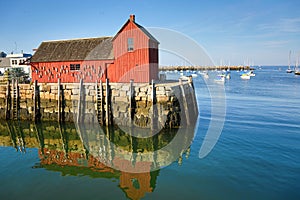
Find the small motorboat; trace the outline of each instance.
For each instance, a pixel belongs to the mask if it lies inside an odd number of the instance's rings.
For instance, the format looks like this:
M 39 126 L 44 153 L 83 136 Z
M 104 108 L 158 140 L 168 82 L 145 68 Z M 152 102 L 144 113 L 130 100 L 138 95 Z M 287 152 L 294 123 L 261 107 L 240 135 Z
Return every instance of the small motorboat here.
M 241 78 L 241 79 L 245 80 L 249 80 L 251 77 L 249 74 L 245 73 L 240 76 Z

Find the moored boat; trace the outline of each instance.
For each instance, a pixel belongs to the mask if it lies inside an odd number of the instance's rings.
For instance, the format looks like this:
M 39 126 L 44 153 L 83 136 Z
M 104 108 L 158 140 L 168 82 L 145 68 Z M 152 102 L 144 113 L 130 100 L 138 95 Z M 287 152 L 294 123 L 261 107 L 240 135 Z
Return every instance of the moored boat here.
M 248 75 L 253 77 L 256 76 L 254 72 L 252 70 L 247 73 Z
M 286 73 L 292 73 L 293 71 L 290 66 L 291 52 L 290 50 L 289 55 L 289 59 L 288 62 L 289 60 L 288 66 L 288 70 L 287 68 Z
M 298 68 L 299 58 L 299 56 L 296 61 L 296 63 L 294 73 L 296 75 L 300 75 L 300 69 Z
M 248 80 L 252 77 L 248 74 L 246 73 L 242 74 L 240 77 L 242 78 L 240 79 Z
M 226 79 L 231 79 L 231 74 L 229 73 L 226 74 Z
M 199 73 L 203 78 L 208 79 L 209 78 L 208 71 L 198 71 L 198 75 Z
M 206 74 L 203 74 L 203 77 L 207 79 L 209 78 L 209 77 L 208 73 L 204 73 Z
M 217 76 L 214 81 L 216 82 L 223 83 L 225 82 L 225 75 L 224 74 L 221 74 L 217 75 Z

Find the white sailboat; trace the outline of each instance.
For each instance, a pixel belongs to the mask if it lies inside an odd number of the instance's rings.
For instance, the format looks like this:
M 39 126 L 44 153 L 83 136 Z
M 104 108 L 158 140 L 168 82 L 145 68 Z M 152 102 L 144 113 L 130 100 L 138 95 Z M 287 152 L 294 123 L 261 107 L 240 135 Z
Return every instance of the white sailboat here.
M 289 57 L 288 62 L 289 60 L 288 66 L 288 70 L 287 68 L 286 73 L 292 73 L 293 71 L 290 66 L 291 55 L 291 51 L 289 51 Z
M 294 74 L 296 75 L 300 75 L 300 69 L 298 68 L 299 58 L 298 56 L 297 58 L 295 68 Z

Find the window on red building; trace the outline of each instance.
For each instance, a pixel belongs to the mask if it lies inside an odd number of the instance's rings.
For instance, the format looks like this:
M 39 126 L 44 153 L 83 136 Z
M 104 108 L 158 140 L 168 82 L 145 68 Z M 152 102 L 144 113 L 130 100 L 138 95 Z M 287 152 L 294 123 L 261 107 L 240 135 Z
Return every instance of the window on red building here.
M 70 70 L 80 70 L 80 64 L 70 64 Z
M 133 51 L 134 49 L 134 43 L 133 38 L 128 38 L 127 43 L 127 50 L 129 51 Z

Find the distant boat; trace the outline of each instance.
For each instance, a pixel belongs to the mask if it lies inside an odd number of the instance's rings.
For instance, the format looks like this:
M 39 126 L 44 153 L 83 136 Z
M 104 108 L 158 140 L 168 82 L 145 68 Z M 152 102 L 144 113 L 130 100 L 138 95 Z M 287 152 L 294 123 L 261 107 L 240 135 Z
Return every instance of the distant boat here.
M 240 77 L 242 78 L 240 79 L 248 80 L 252 77 L 248 74 L 246 73 L 242 74 Z
M 224 74 L 221 74 L 217 75 L 217 77 L 215 79 L 216 82 L 224 83 L 225 81 L 225 75 Z
M 231 74 L 232 73 L 228 72 L 226 74 L 226 79 L 231 79 Z
M 183 80 L 189 80 L 189 77 L 185 76 L 180 76 L 180 79 Z
M 203 74 L 203 77 L 206 79 L 210 78 L 209 77 L 208 73 L 204 73 L 206 74 Z
M 292 73 L 293 71 L 290 66 L 291 55 L 291 51 L 289 51 L 289 54 L 288 63 L 289 61 L 288 66 L 288 70 L 287 68 L 286 73 Z
M 209 77 L 207 70 L 206 72 L 203 72 L 202 76 L 206 79 L 210 78 Z
M 300 69 L 298 67 L 298 57 L 296 63 L 296 64 L 294 72 L 295 75 L 300 75 Z
M 208 79 L 209 77 L 208 72 L 206 71 L 198 71 L 198 75 L 199 73 L 203 78 Z
M 230 68 L 229 65 L 226 71 L 226 79 L 231 79 L 231 75 Z
M 198 76 L 196 73 L 191 74 L 192 77 L 194 78 Z
M 248 75 L 253 77 L 256 76 L 254 72 L 252 70 L 247 73 Z

